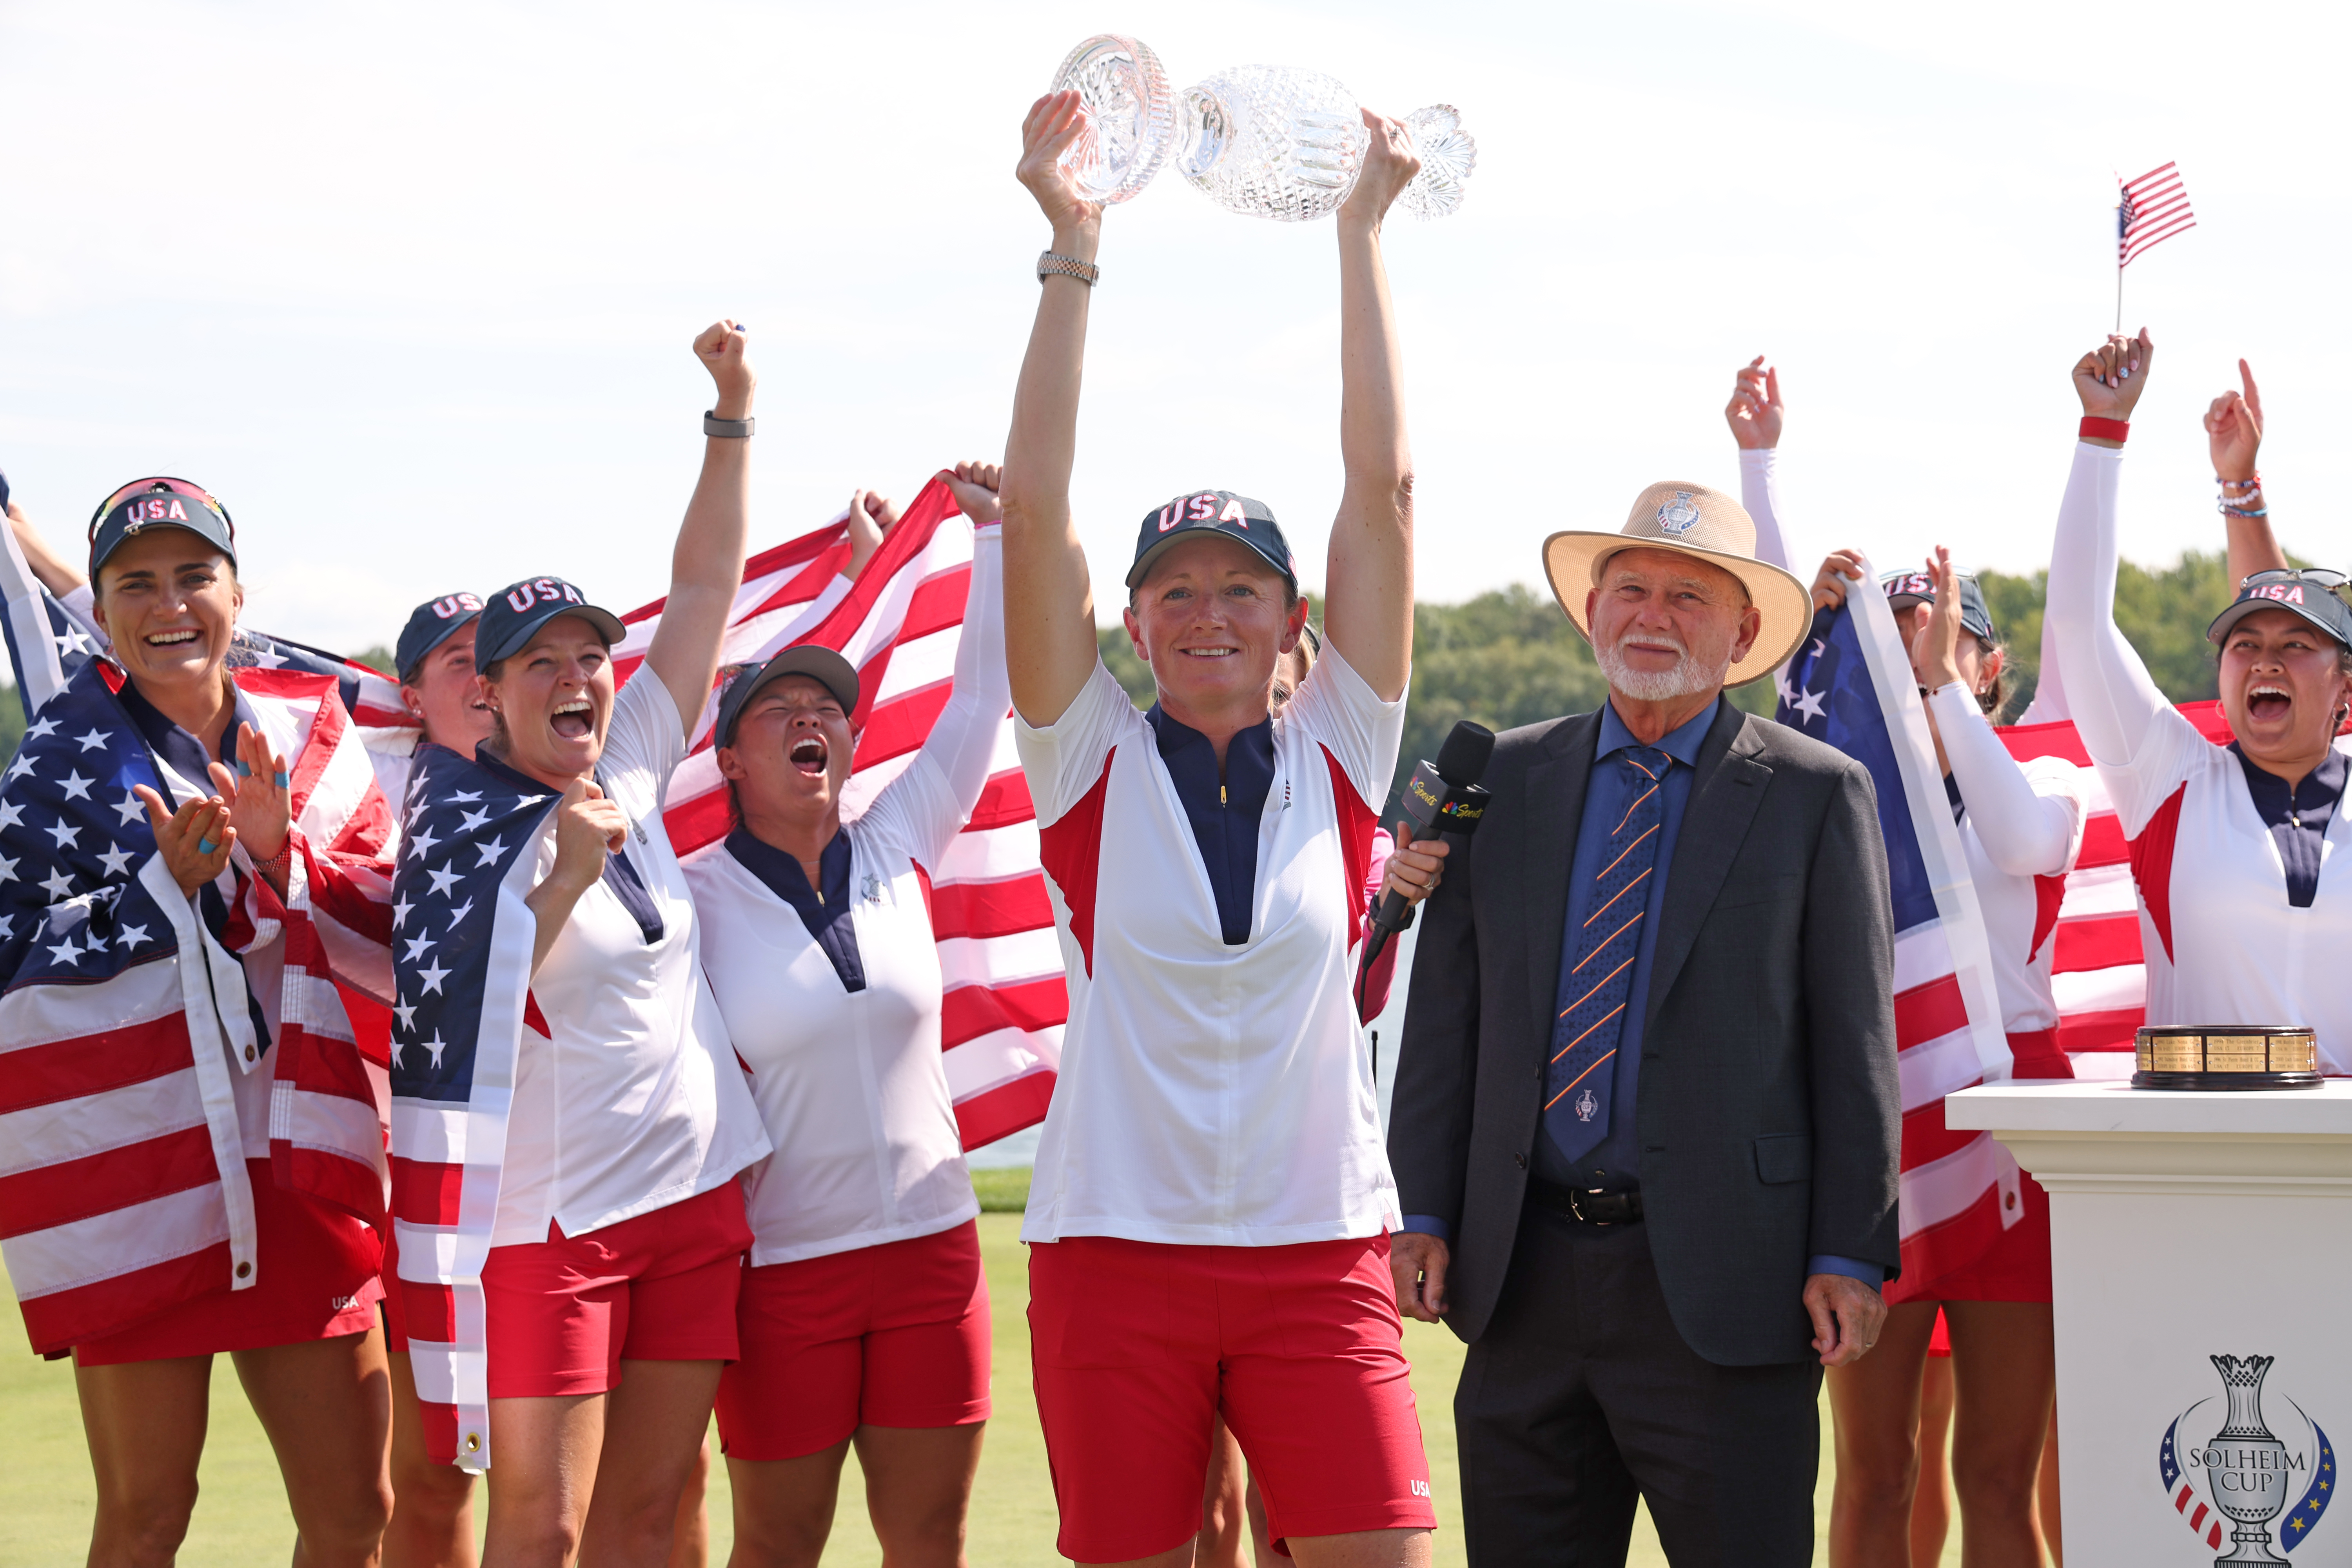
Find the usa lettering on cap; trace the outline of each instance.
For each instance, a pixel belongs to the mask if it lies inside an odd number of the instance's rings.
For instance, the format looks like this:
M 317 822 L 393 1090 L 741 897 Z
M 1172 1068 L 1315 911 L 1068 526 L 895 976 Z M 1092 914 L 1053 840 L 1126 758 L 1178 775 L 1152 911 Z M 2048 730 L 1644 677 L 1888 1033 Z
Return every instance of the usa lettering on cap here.
M 434 601 L 431 607 L 436 617 L 444 620 L 452 619 L 462 614 L 479 611 L 483 605 L 479 597 L 469 593 L 461 593 Z

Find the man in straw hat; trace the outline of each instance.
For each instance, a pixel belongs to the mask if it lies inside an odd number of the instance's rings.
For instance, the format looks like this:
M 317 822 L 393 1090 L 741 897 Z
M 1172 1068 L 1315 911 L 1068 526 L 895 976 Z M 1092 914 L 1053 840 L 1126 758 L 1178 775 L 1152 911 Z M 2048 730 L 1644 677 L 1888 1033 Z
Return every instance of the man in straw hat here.
M 1391 1252 L 1400 1304 L 1415 1318 L 1446 1321 L 1471 1347 L 1456 1397 L 1466 1538 L 1473 1564 L 1622 1561 L 1639 1494 L 1676 1565 L 1809 1562 L 1821 1370 L 1866 1353 L 1885 1312 L 1877 1288 L 1898 1266 L 1895 1205 L 1899 1121 L 1886 864 L 1868 773 L 1842 753 L 1733 706 L 1722 688 L 1771 672 L 1807 635 L 1810 595 L 1793 575 L 1754 559 L 1755 524 L 1727 496 L 1675 481 L 1644 490 L 1622 532 L 1560 531 L 1545 542 L 1545 568 L 1563 608 L 1591 642 L 1611 691 L 1602 710 L 1505 732 L 1484 779 L 1493 795 L 1482 830 L 1430 900 L 1414 967 L 1389 1142 L 1405 1221 Z

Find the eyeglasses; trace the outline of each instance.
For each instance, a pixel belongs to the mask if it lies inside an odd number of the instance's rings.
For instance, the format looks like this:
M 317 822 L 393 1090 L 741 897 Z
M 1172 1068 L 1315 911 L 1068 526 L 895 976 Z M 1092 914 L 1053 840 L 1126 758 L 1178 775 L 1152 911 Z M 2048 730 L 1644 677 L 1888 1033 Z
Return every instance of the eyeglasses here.
M 87 537 L 93 543 L 99 527 L 116 508 L 133 497 L 156 494 L 172 494 L 203 506 L 220 518 L 233 542 L 235 538 L 235 525 L 225 507 L 202 488 L 184 479 L 165 477 L 152 477 L 135 480 L 120 488 L 100 503 L 89 521 Z
M 2321 568 L 2261 570 L 2242 579 L 2241 591 L 2259 585 L 2294 582 L 2332 590 L 2340 588 L 2352 582 L 2352 575 L 2336 570 Z

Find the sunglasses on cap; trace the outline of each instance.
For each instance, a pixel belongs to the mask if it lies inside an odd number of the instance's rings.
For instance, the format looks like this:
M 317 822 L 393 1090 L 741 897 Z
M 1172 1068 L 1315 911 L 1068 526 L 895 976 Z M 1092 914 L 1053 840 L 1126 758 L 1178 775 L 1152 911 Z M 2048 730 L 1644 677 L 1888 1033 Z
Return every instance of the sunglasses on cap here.
M 2259 571 L 2242 578 L 2240 589 L 2270 584 L 2294 582 L 2331 590 L 2338 589 L 2352 582 L 2352 576 L 2343 572 L 2324 568 L 2285 568 Z
M 137 497 L 175 497 L 196 503 L 220 518 L 232 542 L 235 537 L 235 523 L 224 505 L 199 486 L 179 478 L 152 477 L 128 482 L 108 496 L 92 513 L 85 538 L 94 542 L 100 524 L 118 507 Z

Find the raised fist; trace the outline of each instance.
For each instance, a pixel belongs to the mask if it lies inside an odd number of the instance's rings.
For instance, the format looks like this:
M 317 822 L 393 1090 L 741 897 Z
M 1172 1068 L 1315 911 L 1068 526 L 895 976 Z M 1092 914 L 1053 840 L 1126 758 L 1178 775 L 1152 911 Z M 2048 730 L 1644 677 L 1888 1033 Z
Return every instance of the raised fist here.
M 711 375 L 719 394 L 712 414 L 720 419 L 741 419 L 749 416 L 757 379 L 747 358 L 747 329 L 730 318 L 706 328 L 694 342 L 692 350 Z
M 2145 387 L 2153 359 L 2153 342 L 2145 327 L 2135 339 L 2111 335 L 2104 345 L 2084 354 L 2074 366 L 2071 375 L 2085 416 L 2127 421 Z
M 942 473 L 961 510 L 976 528 L 1001 521 L 1002 512 L 998 493 L 1002 488 L 1002 468 L 998 466 L 969 459 Z

